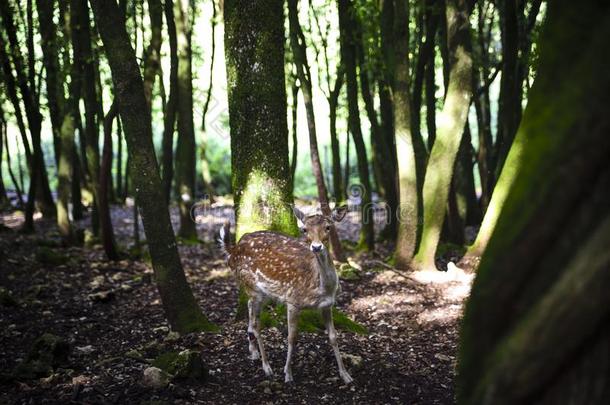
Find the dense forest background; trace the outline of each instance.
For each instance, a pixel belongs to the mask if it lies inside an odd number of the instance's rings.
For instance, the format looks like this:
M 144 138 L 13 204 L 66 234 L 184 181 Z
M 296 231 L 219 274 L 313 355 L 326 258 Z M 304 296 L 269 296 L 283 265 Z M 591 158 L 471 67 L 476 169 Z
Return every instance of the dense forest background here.
M 0 2 L 0 302 L 3 310 L 0 384 L 7 386 L 6 401 L 47 398 L 104 403 L 138 399 L 236 401 L 245 389 L 256 400 L 310 400 L 312 395 L 337 400 L 431 403 L 557 403 L 568 397 L 572 403 L 606 403 L 609 396 L 608 377 L 609 198 L 608 46 L 610 7 L 602 2 L 519 0 L 7 0 Z M 333 207 L 348 204 L 346 221 L 329 227 L 329 243 L 344 293 L 338 300 L 335 321 L 346 336 L 347 363 L 361 389 L 339 385 L 328 357 L 318 358 L 320 336 L 298 348 L 304 384 L 290 388 L 265 379 L 245 360 L 244 301 L 216 245 L 219 227 L 229 223 L 236 241 L 249 232 L 265 229 L 300 236 L 291 205 L 329 216 Z M 265 320 L 272 347 L 283 347 L 285 307 L 268 307 Z M 302 314 L 300 330 L 321 332 L 321 319 L 314 312 Z

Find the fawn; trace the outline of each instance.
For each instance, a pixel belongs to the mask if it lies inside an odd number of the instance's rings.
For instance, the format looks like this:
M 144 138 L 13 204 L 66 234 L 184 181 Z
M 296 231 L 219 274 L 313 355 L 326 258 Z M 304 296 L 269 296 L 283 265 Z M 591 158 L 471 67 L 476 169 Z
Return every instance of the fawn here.
M 330 343 L 334 352 L 341 378 L 347 385 L 353 381 L 343 364 L 337 341 L 337 336 L 332 317 L 332 308 L 339 285 L 338 279 L 333 262 L 326 246 L 333 223 L 341 221 L 347 212 L 347 206 L 342 206 L 334 209 L 329 217 L 318 214 L 307 216 L 295 207 L 293 208 L 298 224 L 308 243 L 293 237 L 270 231 L 259 231 L 243 235 L 238 243 L 231 247 L 228 236 L 229 232 L 227 223 L 220 231 L 220 243 L 228 258 L 228 263 L 248 296 L 248 340 L 251 359 L 255 360 L 261 358 L 264 372 L 268 376 L 274 374 L 267 359 L 260 330 L 260 315 L 264 302 L 268 299 L 287 304 L 288 342 L 287 357 L 284 369 L 285 382 L 293 382 L 291 366 L 292 358 L 297 336 L 297 322 L 300 309 L 315 308 L 321 310 Z

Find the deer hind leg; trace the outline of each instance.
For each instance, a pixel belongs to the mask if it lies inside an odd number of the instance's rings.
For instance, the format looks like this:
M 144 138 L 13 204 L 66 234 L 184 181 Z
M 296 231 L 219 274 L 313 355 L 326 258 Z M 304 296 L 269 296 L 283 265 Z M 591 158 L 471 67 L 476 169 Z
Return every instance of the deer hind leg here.
M 253 310 L 253 300 L 251 297 L 248 301 L 248 331 L 247 329 L 248 337 L 248 343 L 250 355 L 250 360 L 258 360 L 260 357 L 256 342 L 257 340 L 254 331 L 254 324 L 256 317 L 256 315 Z
M 262 310 L 262 299 L 258 298 L 252 298 L 251 303 L 252 308 L 251 310 L 253 322 L 253 331 L 255 339 L 258 343 L 258 347 L 260 354 L 262 365 L 265 375 L 270 376 L 274 374 L 268 362 L 262 338 L 260 331 L 260 314 Z
M 322 309 L 322 315 L 325 323 L 326 329 L 328 334 L 329 342 L 334 352 L 335 357 L 338 365 L 339 373 L 343 381 L 347 384 L 354 382 L 352 378 L 346 370 L 342 360 L 337 341 L 337 336 L 332 317 L 332 313 L 331 311 L 332 307 Z
M 285 378 L 286 383 L 293 381 L 292 370 L 291 371 L 292 357 L 293 353 L 296 342 L 298 330 L 298 309 L 292 305 L 288 304 L 287 309 L 288 335 L 287 342 L 288 340 L 287 356 L 286 363 L 284 368 Z

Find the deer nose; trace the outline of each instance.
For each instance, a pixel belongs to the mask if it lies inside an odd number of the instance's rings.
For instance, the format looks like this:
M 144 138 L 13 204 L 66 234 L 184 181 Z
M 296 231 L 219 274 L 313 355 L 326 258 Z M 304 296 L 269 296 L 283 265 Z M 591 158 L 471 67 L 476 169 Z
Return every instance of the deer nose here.
M 311 243 L 310 247 L 313 252 L 318 252 L 322 251 L 323 247 L 324 247 L 323 244 L 319 243 Z

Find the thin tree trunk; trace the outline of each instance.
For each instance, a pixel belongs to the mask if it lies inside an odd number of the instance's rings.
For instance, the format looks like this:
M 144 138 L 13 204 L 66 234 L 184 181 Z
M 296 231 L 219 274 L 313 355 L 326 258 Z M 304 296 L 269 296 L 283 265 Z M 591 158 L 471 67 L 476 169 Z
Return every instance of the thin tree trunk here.
M 179 92 L 177 117 L 178 137 L 176 149 L 176 196 L 178 203 L 180 215 L 180 224 L 178 235 L 186 239 L 197 239 L 197 233 L 195 221 L 191 217 L 191 213 L 196 197 L 196 149 L 193 116 L 192 62 L 192 55 L 191 42 L 192 28 L 190 24 L 190 13 L 195 11 L 190 9 L 190 3 L 186 0 L 177 0 L 174 4 L 174 13 L 176 25 L 178 60 L 178 86 Z
M 213 74 L 215 59 L 216 43 L 215 39 L 217 20 L 217 13 L 216 0 L 211 0 L 213 11 L 211 22 L 211 51 L 210 62 L 209 85 L 207 91 L 203 109 L 202 114 L 201 128 L 202 132 L 206 132 L 206 117 L 210 104 L 213 87 Z
M 8 134 L 7 122 L 3 120 L 2 124 L 3 138 L 1 141 L 5 143 L 6 157 L 7 169 L 12 182 L 16 192 L 19 203 L 20 210 L 21 208 L 22 210 L 25 206 L 23 198 L 23 193 L 18 181 L 14 174 L 12 169 L 11 158 L 10 159 L 11 152 L 9 147 Z
M 213 327 L 201 312 L 188 284 L 180 261 L 167 207 L 164 201 L 158 167 L 153 148 L 152 139 L 151 116 L 147 109 L 143 83 L 136 60 L 136 55 L 130 43 L 129 37 L 125 29 L 125 21 L 115 1 L 91 0 L 97 25 L 111 70 L 119 109 L 124 128 L 129 154 L 133 156 L 131 160 L 131 173 L 135 184 L 136 200 L 140 208 L 156 281 L 168 321 L 173 330 L 183 333 L 205 330 L 209 330 Z
M 387 206 L 390 213 L 396 212 L 398 205 L 397 185 L 395 179 L 396 169 L 393 163 L 393 159 L 389 158 L 394 152 L 386 142 L 386 137 L 378 121 L 374 99 L 374 95 L 371 89 L 365 62 L 364 48 L 362 36 L 362 28 L 358 20 L 356 23 L 356 54 L 359 67 L 361 91 L 365 106 L 366 113 L 371 126 L 371 134 L 370 132 L 373 160 L 373 165 L 377 186 L 386 201 Z M 387 219 L 387 224 L 381 235 L 393 239 L 396 234 L 396 215 L 390 215 Z
M 162 143 L 163 192 L 167 202 L 170 202 L 171 188 L 174 170 L 173 167 L 173 147 L 174 133 L 178 104 L 178 66 L 177 37 L 172 0 L 166 0 L 164 8 L 168 34 L 168 40 L 170 48 L 170 71 L 169 80 L 170 90 L 168 99 L 164 113 L 164 129 Z
M 343 186 L 343 182 L 341 170 L 340 145 L 338 139 L 336 121 L 337 123 L 337 117 L 338 101 L 343 83 L 344 73 L 341 64 L 337 69 L 338 71 L 334 86 L 329 97 L 329 116 L 330 134 L 332 157 L 333 192 L 336 202 L 339 203 L 345 200 L 345 190 Z
M 297 123 L 298 101 L 299 86 L 297 84 L 296 80 L 293 80 L 291 87 L 292 93 L 292 135 L 292 149 L 290 167 L 292 182 L 292 188 L 294 191 L 294 185 L 298 160 L 298 142 Z
M 522 81 L 518 80 L 519 76 L 519 16 L 518 7 L 515 1 L 503 1 L 500 16 L 502 39 L 502 74 L 500 86 L 496 140 L 496 158 L 495 175 L 499 175 L 517 130 L 521 116 Z
M 610 290 L 610 211 L 608 203 L 610 196 L 610 137 L 609 101 L 610 81 L 606 68 L 610 62 L 610 7 L 606 2 L 579 3 L 563 0 L 549 3 L 545 30 L 540 40 L 541 50 L 537 78 L 530 92 L 528 105 L 494 192 L 487 214 L 501 207 L 501 211 L 477 272 L 462 324 L 458 370 L 458 404 L 507 404 L 526 403 L 549 404 L 606 404 L 610 396 L 608 343 L 609 339 Z M 567 87 L 556 83 L 571 83 Z
M 53 133 L 53 139 L 56 164 L 59 166 L 61 134 L 62 120 L 63 122 L 62 111 L 64 100 L 63 88 L 59 79 L 59 64 L 57 34 L 58 29 L 53 22 L 53 17 L 55 5 L 55 0 L 37 0 L 38 19 L 40 28 L 41 40 L 41 46 L 43 53 L 43 62 L 45 70 L 46 86 L 46 96 Z
M 470 52 L 470 33 L 468 4 L 466 0 L 447 0 L 446 10 L 448 42 L 451 68 L 447 93 L 440 120 L 440 125 L 437 132 L 437 138 L 431 150 L 423 188 L 424 220 L 420 245 L 413 261 L 415 267 L 424 270 L 435 270 L 435 255 L 440 237 L 440 233 L 445 217 L 452 175 L 464 128 L 468 113 L 472 91 L 472 60 Z
M 304 35 L 302 31 L 298 17 L 298 0 L 288 0 L 289 21 L 290 31 L 290 41 L 293 55 L 298 77 L 301 84 L 301 91 L 305 106 L 308 125 L 310 149 L 310 153 L 313 173 L 316 180 L 317 189 L 322 213 L 326 216 L 331 217 L 331 210 L 328 200 L 328 195 L 319 155 L 317 140 L 310 70 L 306 54 L 306 44 Z M 330 236 L 330 241 L 334 258 L 339 261 L 345 261 L 346 259 L 340 242 L 335 227 L 331 225 Z
M 71 0 L 72 40 L 75 62 L 80 68 L 82 92 L 85 110 L 85 125 L 82 140 L 84 144 L 85 153 L 83 157 L 83 164 L 89 169 L 84 174 L 94 198 L 94 204 L 91 216 L 92 230 L 95 236 L 104 236 L 100 234 L 99 211 L 99 168 L 100 164 L 99 143 L 99 105 L 96 87 L 96 74 L 93 60 L 94 56 L 91 44 L 91 37 L 89 11 L 87 0 Z
M 117 117 L 117 130 L 116 134 L 117 138 L 117 156 L 115 168 L 116 174 L 115 187 L 116 185 L 116 191 L 115 193 L 119 201 L 124 201 L 125 197 L 123 193 L 123 170 L 122 172 L 123 164 L 123 146 L 122 127 L 120 117 Z
M 11 48 L 11 57 L 17 77 L 17 84 L 21 93 L 21 97 L 24 105 L 32 142 L 32 158 L 30 162 L 30 176 L 36 171 L 39 172 L 35 183 L 37 187 L 35 194 L 38 198 L 40 208 L 44 216 L 51 217 L 55 216 L 55 204 L 52 197 L 49 185 L 41 142 L 41 132 L 42 116 L 40 112 L 36 85 L 31 81 L 34 67 L 28 67 L 27 75 L 17 36 L 17 28 L 14 23 L 13 17 L 14 13 L 12 7 L 9 2 L 0 2 L 0 13 L 5 33 Z M 15 82 L 10 69 L 5 72 L 5 80 Z M 8 55 L 2 55 L 3 64 L 8 63 Z M 28 12 L 32 14 L 31 3 Z M 29 44 L 32 52 L 33 44 Z
M 350 0 L 338 0 L 341 52 L 342 60 L 345 66 L 349 117 L 349 129 L 353 138 L 357 156 L 360 182 L 359 195 L 361 199 L 361 232 L 359 245 L 369 250 L 373 250 L 375 242 L 373 208 L 371 201 L 371 194 L 372 190 L 370 182 L 369 168 L 366 149 L 362 134 L 358 101 L 358 85 L 356 71 L 356 42 L 354 36 L 355 25 L 353 19 L 354 10 Z
M 114 236 L 112 221 L 109 203 L 109 189 L 110 184 L 108 180 L 111 176 L 112 158 L 112 130 L 113 122 L 117 115 L 118 111 L 117 101 L 115 99 L 104 119 L 103 127 L 104 133 L 104 140 L 99 182 L 100 186 L 99 191 L 99 207 L 100 223 L 102 230 L 102 244 L 108 260 L 118 260 L 119 256 Z
M 143 75 L 145 95 L 147 102 L 147 106 L 151 111 L 152 100 L 152 96 L 154 85 L 160 66 L 160 50 L 162 42 L 162 25 L 163 7 L 160 0 L 148 0 L 148 9 L 150 21 L 151 36 L 150 41 L 143 55 L 144 63 Z

